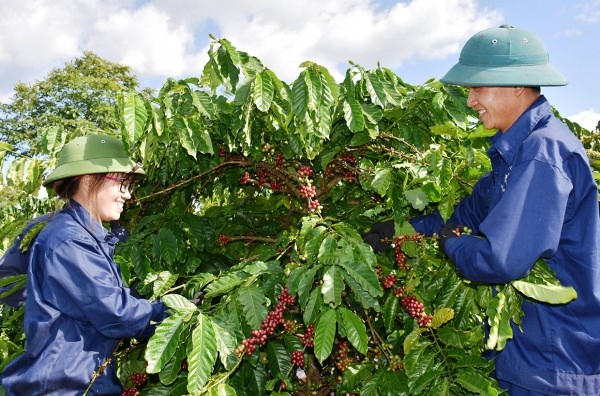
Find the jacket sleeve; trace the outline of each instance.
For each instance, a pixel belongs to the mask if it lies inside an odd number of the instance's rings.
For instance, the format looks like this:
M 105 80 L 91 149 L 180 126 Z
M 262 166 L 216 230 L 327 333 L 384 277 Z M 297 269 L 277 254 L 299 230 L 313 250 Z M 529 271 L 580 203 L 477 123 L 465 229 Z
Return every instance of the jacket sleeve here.
M 14 242 L 11 248 L 6 251 L 4 255 L 0 259 L 0 279 L 12 276 L 27 274 L 27 256 L 19 250 L 19 246 L 22 236 L 21 234 Z M 11 290 L 16 286 L 14 282 L 5 286 L 0 287 L 0 295 L 7 293 L 5 296 L 0 297 L 0 302 L 8 305 L 14 307 L 20 306 L 26 300 L 26 288 L 24 285 L 16 290 Z
M 492 187 L 493 181 L 490 174 L 486 174 L 477 182 L 471 194 L 465 198 L 455 206 L 453 213 L 446 223 L 467 226 L 477 233 L 479 229 L 480 224 L 486 216 L 489 208 L 490 191 Z M 445 223 L 438 210 L 436 210 L 430 214 L 411 218 L 409 221 L 415 230 L 423 235 L 430 236 L 438 232 Z
M 573 184 L 553 166 L 536 160 L 530 160 L 520 164 L 513 169 L 502 197 L 479 226 L 478 232 L 449 240 L 446 245 L 446 253 L 464 276 L 472 280 L 485 283 L 505 283 L 525 276 L 539 257 L 550 257 L 557 249 L 568 200 Z
M 164 319 L 166 308 L 160 303 L 134 297 L 129 289 L 123 286 L 115 265 L 91 239 L 65 240 L 54 249 L 45 251 L 47 256 L 43 263 L 37 262 L 38 280 L 43 286 L 42 294 L 49 304 L 73 319 L 91 324 L 95 329 L 106 337 L 117 338 L 146 337 L 153 328 L 152 322 L 159 322 Z
M 21 242 L 25 236 L 32 228 L 40 223 L 47 223 L 51 218 L 53 214 L 46 214 L 41 216 L 37 217 L 30 221 L 20 234 L 16 237 L 12 245 L 0 259 L 0 279 L 10 276 L 22 275 L 27 274 L 29 254 L 21 250 L 20 246 Z M 0 287 L 0 302 L 13 307 L 21 306 L 26 300 L 26 288 L 24 284 L 19 289 L 11 290 L 19 285 L 12 283 L 5 286 Z M 9 293 L 5 296 L 1 296 L 4 293 Z

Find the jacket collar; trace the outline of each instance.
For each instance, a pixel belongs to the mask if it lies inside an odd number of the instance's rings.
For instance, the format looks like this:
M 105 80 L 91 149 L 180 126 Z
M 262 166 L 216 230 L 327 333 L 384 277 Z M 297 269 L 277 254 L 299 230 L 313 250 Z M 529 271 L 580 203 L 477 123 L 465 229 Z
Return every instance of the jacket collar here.
M 69 214 L 72 218 L 93 236 L 96 240 L 106 242 L 110 245 L 114 245 L 118 242 L 118 238 L 104 227 L 101 222 L 91 217 L 90 213 L 80 204 L 76 201 L 71 199 L 63 208 L 62 212 Z
M 494 151 L 498 152 L 507 164 L 512 163 L 518 148 L 537 126 L 540 121 L 549 117 L 551 113 L 550 109 L 550 105 L 545 96 L 541 95 L 515 122 L 505 133 L 498 131 L 491 139 L 492 145 L 488 151 L 488 155 Z

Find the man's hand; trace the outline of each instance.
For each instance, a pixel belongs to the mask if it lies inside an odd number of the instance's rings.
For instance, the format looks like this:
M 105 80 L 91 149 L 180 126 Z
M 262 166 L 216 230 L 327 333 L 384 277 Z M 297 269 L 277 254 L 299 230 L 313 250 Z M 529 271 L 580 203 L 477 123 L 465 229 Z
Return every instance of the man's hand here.
M 374 251 L 379 252 L 384 252 L 390 248 L 391 248 L 391 241 L 394 235 L 395 227 L 393 220 L 383 222 L 374 224 L 369 232 L 363 236 L 363 240 L 372 247 Z
M 438 245 L 441 252 L 446 253 L 445 248 L 446 243 L 449 239 L 454 238 L 461 236 L 464 231 L 466 227 L 462 225 L 456 225 L 449 223 L 443 226 L 438 233 L 439 237 L 439 241 Z

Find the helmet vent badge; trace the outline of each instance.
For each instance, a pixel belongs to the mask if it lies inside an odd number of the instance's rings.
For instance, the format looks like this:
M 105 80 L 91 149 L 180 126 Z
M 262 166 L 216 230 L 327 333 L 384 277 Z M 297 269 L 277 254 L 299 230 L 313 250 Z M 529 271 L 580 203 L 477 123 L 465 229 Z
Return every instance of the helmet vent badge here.
M 494 45 L 496 45 L 498 42 L 498 40 L 494 38 L 494 39 L 491 40 L 491 44 Z

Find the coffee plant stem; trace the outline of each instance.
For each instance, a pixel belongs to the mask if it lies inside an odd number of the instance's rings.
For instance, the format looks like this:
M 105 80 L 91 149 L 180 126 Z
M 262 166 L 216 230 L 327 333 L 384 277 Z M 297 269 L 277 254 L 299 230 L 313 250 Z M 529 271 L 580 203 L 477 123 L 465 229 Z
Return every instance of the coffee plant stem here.
M 226 161 L 216 166 L 185 180 L 179 182 L 164 189 L 148 195 L 132 200 L 130 204 L 135 204 L 153 197 L 166 194 L 182 186 L 204 177 L 225 167 L 234 166 L 250 166 L 252 163 L 252 161 L 247 159 L 242 159 L 240 160 L 232 160 Z

